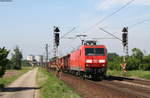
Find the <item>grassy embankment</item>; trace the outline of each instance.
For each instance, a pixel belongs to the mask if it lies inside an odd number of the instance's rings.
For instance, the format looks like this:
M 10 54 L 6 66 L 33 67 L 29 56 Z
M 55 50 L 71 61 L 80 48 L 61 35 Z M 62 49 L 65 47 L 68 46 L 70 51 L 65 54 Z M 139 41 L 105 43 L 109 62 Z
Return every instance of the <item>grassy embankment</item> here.
M 141 78 L 150 80 L 150 71 L 143 71 L 139 70 L 135 70 L 133 71 L 127 71 L 126 76 L 129 77 Z M 110 75 L 119 76 L 123 76 L 123 72 L 122 71 L 108 70 L 107 74 Z
M 8 76 L 1 78 L 0 79 L 0 89 L 1 89 L 12 82 L 25 73 L 31 69 L 31 67 L 24 67 L 20 70 L 7 70 L 6 73 L 13 72 L 15 71 L 15 74 L 13 74 L 13 73 Z
M 39 68 L 38 70 L 37 79 L 37 83 L 40 88 L 41 86 L 40 91 L 40 98 L 81 98 L 80 96 L 73 91 L 73 89 L 68 86 L 62 81 L 60 80 L 55 76 L 51 73 L 47 72 L 45 69 Z

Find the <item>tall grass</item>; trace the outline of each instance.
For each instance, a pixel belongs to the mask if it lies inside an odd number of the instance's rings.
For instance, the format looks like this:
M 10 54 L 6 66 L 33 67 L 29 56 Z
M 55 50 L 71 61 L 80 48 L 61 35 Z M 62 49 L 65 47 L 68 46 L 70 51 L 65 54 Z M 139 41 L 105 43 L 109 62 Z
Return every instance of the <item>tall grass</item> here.
M 41 68 L 39 68 L 37 76 L 37 80 L 38 86 L 40 86 L 41 87 L 40 92 L 41 98 L 81 98 L 79 95 L 74 92 L 72 88 L 71 88 L 62 81 L 60 80 L 51 73 L 50 73 L 45 70 Z
M 150 81 L 150 71 L 134 70 L 132 71 L 127 71 L 126 74 L 127 77 L 133 77 L 138 78 L 149 79 Z M 119 76 L 123 76 L 123 72 L 121 71 L 112 70 L 108 70 L 107 74 L 110 75 Z

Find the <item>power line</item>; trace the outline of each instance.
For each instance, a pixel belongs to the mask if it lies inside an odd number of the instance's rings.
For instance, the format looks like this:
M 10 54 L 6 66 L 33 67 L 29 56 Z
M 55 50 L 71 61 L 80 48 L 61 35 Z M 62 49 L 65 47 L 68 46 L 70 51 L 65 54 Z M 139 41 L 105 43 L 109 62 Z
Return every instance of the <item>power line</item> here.
M 66 32 L 61 38 L 62 39 L 67 35 L 76 29 L 74 26 L 70 31 Z
M 85 31 L 87 31 L 92 28 L 101 23 L 110 17 L 117 13 L 121 10 L 123 9 L 134 1 L 136 0 L 131 0 L 124 5 L 112 13 L 102 19 L 95 24 L 90 27 Z
M 131 30 L 133 28 L 144 23 L 150 21 L 150 18 L 143 20 L 136 23 L 128 26 Z M 112 34 L 118 33 L 116 32 Z
M 136 26 L 144 23 L 148 21 L 150 21 L 150 17 L 149 19 L 144 19 L 146 20 L 141 21 L 129 26 L 131 28 L 137 27 Z
M 98 28 L 101 30 L 115 38 L 121 41 L 123 40 L 119 38 L 118 37 L 111 33 L 110 33 L 102 28 Z
M 117 39 L 115 38 L 107 38 L 104 37 L 100 38 L 91 38 L 96 40 L 107 39 Z
M 144 23 L 150 21 L 150 18 L 143 20 L 136 23 L 128 26 L 131 30 L 133 28 Z M 112 33 L 115 34 L 119 32 L 117 32 Z M 121 28 L 120 26 L 119 28 Z
M 115 11 L 109 15 L 105 17 L 96 24 L 97 25 L 102 22 L 106 20 L 108 18 L 112 16 L 118 12 L 123 9 L 135 0 L 132 0 L 128 2 L 120 8 Z

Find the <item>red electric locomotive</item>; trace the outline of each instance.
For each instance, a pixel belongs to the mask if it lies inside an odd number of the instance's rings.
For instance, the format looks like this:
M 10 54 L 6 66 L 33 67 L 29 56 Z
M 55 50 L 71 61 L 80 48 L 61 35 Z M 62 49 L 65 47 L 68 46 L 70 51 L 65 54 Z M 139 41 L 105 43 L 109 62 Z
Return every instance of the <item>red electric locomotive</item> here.
M 63 57 L 59 58 L 57 58 L 56 63 L 59 63 L 56 65 L 59 65 L 63 71 L 67 71 L 74 74 L 84 77 L 89 77 L 96 78 L 101 77 L 106 75 L 107 65 L 107 50 L 105 46 L 103 45 L 96 45 L 96 41 L 87 41 L 81 45 L 79 49 Z
M 86 77 L 88 76 L 94 78 L 92 77 L 96 78 L 99 77 L 104 76 L 106 75 L 107 65 L 107 50 L 105 46 L 104 45 L 100 45 L 92 44 L 89 42 L 88 43 L 90 43 L 91 44 L 85 44 L 81 46 L 80 47 L 79 49 L 71 53 L 69 59 L 70 63 L 69 66 L 71 71 L 75 71 L 73 72 L 80 74 L 78 75 L 83 75 L 83 77 L 86 76 Z

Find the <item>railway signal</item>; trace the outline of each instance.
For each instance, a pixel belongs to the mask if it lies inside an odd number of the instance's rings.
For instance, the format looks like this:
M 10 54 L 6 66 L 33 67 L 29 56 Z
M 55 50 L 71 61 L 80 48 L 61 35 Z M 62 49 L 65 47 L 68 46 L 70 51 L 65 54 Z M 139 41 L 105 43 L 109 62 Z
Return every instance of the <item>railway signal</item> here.
M 58 48 L 59 45 L 59 33 L 60 31 L 58 27 L 54 27 L 54 33 L 55 39 L 55 43 Z
M 58 32 L 56 33 L 60 32 L 59 28 L 54 26 L 54 32 Z
M 58 47 L 60 42 L 59 39 L 60 41 L 59 32 L 60 32 L 59 28 L 54 26 L 53 37 L 54 37 L 53 42 L 53 56 L 56 57 L 58 56 Z
M 57 48 L 59 45 L 59 33 L 55 33 L 55 41 Z
M 128 55 L 128 27 L 124 27 L 122 31 L 123 32 L 122 37 L 122 42 L 124 51 L 126 54 L 127 57 Z
M 124 27 L 122 31 L 123 32 L 122 37 L 122 41 L 124 48 L 127 44 L 128 39 L 127 41 L 128 35 L 128 28 L 126 27 Z
M 121 66 L 123 70 L 124 73 L 123 73 L 126 77 L 126 71 L 127 73 L 126 68 L 127 62 L 126 58 L 128 57 L 128 27 L 124 27 L 122 31 L 123 32 L 122 35 L 122 39 L 123 49 L 125 53 L 125 55 L 123 59 L 124 64 L 123 62 L 121 65 Z

